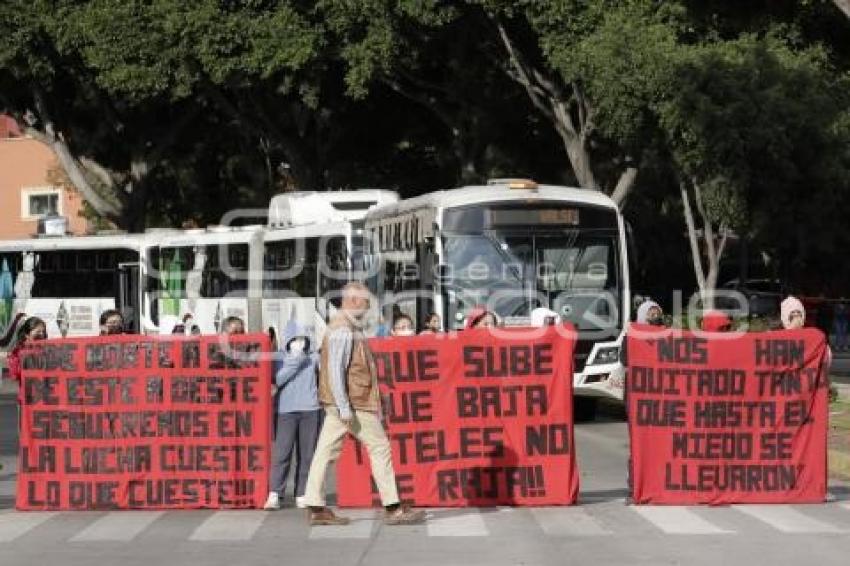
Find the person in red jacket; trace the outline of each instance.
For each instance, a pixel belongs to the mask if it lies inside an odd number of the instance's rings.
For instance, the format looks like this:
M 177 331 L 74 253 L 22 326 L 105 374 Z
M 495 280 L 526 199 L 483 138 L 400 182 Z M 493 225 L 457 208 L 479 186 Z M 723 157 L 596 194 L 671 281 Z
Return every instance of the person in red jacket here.
M 7 362 L 10 376 L 13 380 L 20 381 L 21 377 L 20 351 L 28 344 L 34 341 L 43 340 L 47 338 L 45 322 L 39 318 L 34 316 L 29 318 L 23 323 L 18 331 L 16 344 L 8 355 Z

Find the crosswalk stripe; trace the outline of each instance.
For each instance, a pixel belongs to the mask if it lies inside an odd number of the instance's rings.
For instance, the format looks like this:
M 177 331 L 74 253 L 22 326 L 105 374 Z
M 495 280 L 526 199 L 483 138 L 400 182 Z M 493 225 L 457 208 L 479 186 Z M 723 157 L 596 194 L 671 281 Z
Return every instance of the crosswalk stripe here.
M 29 513 L 4 513 L 0 514 L 0 543 L 13 541 L 19 537 L 57 515 L 55 512 L 33 512 Z
M 120 511 L 108 513 L 91 524 L 71 538 L 69 542 L 119 541 L 126 542 L 132 540 L 155 521 L 165 513 L 161 511 Z
M 482 516 L 477 510 L 448 509 L 440 512 L 428 520 L 427 525 L 428 537 L 480 537 L 487 536 L 489 532 Z
M 260 511 L 238 510 L 217 511 L 199 525 L 189 537 L 190 541 L 204 541 L 227 540 L 235 541 L 242 540 L 250 540 L 269 514 Z
M 545 507 L 543 508 L 530 508 L 531 513 L 537 523 L 546 534 L 552 536 L 594 536 L 612 534 L 598 522 L 584 509 L 580 507 Z
M 354 509 L 339 513 L 352 521 L 348 525 L 334 526 L 330 525 L 314 526 L 310 528 L 309 539 L 366 539 L 371 537 L 376 518 L 376 511 L 369 509 Z
M 630 507 L 642 517 L 667 534 L 700 535 L 731 534 L 732 531 L 725 530 L 717 526 L 698 515 L 695 511 L 683 506 L 636 506 Z
M 843 532 L 839 528 L 808 516 L 788 505 L 777 504 L 773 505 L 735 505 L 734 508 L 741 512 L 759 520 L 782 532 L 789 533 L 834 533 Z

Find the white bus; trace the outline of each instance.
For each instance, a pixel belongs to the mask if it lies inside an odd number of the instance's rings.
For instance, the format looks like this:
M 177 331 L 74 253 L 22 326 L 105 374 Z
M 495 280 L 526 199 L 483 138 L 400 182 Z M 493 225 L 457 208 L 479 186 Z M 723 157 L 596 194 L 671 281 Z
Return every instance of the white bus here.
M 0 336 L 14 330 L 8 326 L 21 313 L 42 318 L 46 323 L 49 338 L 98 335 L 100 313 L 110 309 L 117 309 L 123 314 L 127 328 L 132 331 L 139 331 L 142 319 L 141 294 L 144 267 L 140 261 L 146 245 L 144 236 L 136 234 L 114 234 L 93 236 L 45 237 L 0 242 L 0 274 L 7 282 L 12 284 L 13 295 L 0 297 L 4 304 L 4 320 L 0 321 Z
M 148 244 L 145 260 L 149 275 L 146 279 L 142 311 L 150 314 L 142 328 L 144 332 L 158 332 L 168 315 L 172 317 L 172 326 L 188 314 L 193 317 L 192 323 L 197 326 L 202 334 L 214 334 L 218 332 L 223 321 L 231 315 L 244 320 L 248 329 L 258 329 L 261 325 L 257 300 L 250 299 L 260 297 L 261 282 L 249 274 L 262 272 L 262 252 L 263 226 L 252 225 L 241 227 L 217 226 L 201 229 L 182 230 L 154 229 L 146 232 Z M 179 282 L 176 288 L 169 289 L 168 279 L 172 272 Z
M 265 225 L 215 226 L 202 229 L 151 229 L 143 234 L 84 236 L 55 236 L 0 242 L 0 269 L 6 264 L 6 278 L 12 281 L 13 292 L 6 298 L 1 296 L 0 337 L 15 330 L 9 327 L 21 313 L 45 319 L 49 337 L 98 335 L 100 313 L 114 308 L 123 313 L 128 332 L 158 333 L 166 316 L 179 321 L 188 313 L 203 334 L 216 333 L 228 315 L 243 318 L 249 331 L 267 331 L 271 328 L 280 334 L 289 320 L 297 320 L 321 336 L 338 290 L 350 277 L 352 268 L 363 263 L 363 223 L 367 210 L 399 201 L 396 192 L 368 189 L 334 192 L 294 192 L 274 196 L 268 209 L 236 211 L 224 219 L 238 221 L 267 217 Z M 168 279 L 178 277 L 177 289 L 169 289 Z
M 485 305 L 507 325 L 529 325 L 531 310 L 540 306 L 553 309 L 578 329 L 574 379 L 576 394 L 591 400 L 583 411 L 592 411 L 597 397 L 623 399 L 624 370 L 618 358 L 630 306 L 627 249 L 624 221 L 612 199 L 598 192 L 557 186 L 545 186 L 522 180 L 493 180 L 485 186 L 472 186 L 426 194 L 373 210 L 366 216 L 367 264 L 370 270 L 369 286 L 382 302 L 391 304 L 382 315 L 388 323 L 399 311 L 411 316 L 420 329 L 429 312 L 440 314 L 445 330 L 461 329 L 471 307 Z
M 322 337 L 326 323 L 338 304 L 339 290 L 363 264 L 363 231 L 364 219 L 368 211 L 397 202 L 399 196 L 393 191 L 371 189 L 328 192 L 298 192 L 281 194 L 273 198 L 270 204 L 267 229 L 264 234 L 264 266 L 262 312 L 264 329 L 274 328 L 280 335 L 288 320 L 294 319 L 306 326 L 319 341 Z
M 297 320 L 320 338 L 333 308 L 333 298 L 362 256 L 362 225 L 366 212 L 371 208 L 398 201 L 395 192 L 379 190 L 356 190 L 335 192 L 294 192 L 274 196 L 267 210 L 250 209 L 229 213 L 227 221 L 240 221 L 268 215 L 266 225 L 222 226 L 191 230 L 151 230 L 147 232 L 147 274 L 143 310 L 151 314 L 150 331 L 159 328 L 166 315 L 180 318 L 189 313 L 202 334 L 216 333 L 227 316 L 236 316 L 244 320 L 249 331 L 267 331 L 272 328 L 279 336 L 289 320 Z M 184 283 L 176 301 L 169 295 L 167 273 L 176 269 Z

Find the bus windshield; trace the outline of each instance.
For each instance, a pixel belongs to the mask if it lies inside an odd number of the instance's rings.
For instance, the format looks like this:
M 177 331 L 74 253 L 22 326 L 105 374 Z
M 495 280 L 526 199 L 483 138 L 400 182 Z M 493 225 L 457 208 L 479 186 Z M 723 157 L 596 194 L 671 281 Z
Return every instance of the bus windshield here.
M 442 279 L 444 295 L 456 328 L 461 326 L 464 316 L 473 305 L 486 305 L 508 324 L 528 324 L 531 309 L 542 306 L 553 309 L 580 330 L 609 330 L 615 335 L 621 324 L 619 309 L 621 290 L 617 232 L 612 230 L 590 229 L 540 230 L 484 230 L 479 234 L 443 233 L 444 275 Z

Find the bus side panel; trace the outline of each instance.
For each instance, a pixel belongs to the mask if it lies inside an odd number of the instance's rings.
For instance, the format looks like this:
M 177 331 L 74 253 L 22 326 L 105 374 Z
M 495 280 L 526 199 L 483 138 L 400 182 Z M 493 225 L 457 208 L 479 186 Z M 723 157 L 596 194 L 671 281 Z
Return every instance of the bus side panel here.
M 47 328 L 48 338 L 62 338 L 58 317 L 60 310 L 64 308 L 67 325 L 67 337 L 90 336 L 97 336 L 100 330 L 99 319 L 102 312 L 116 307 L 114 298 L 102 298 L 49 298 L 27 299 L 20 310 L 30 316 L 37 316 L 45 321 Z

